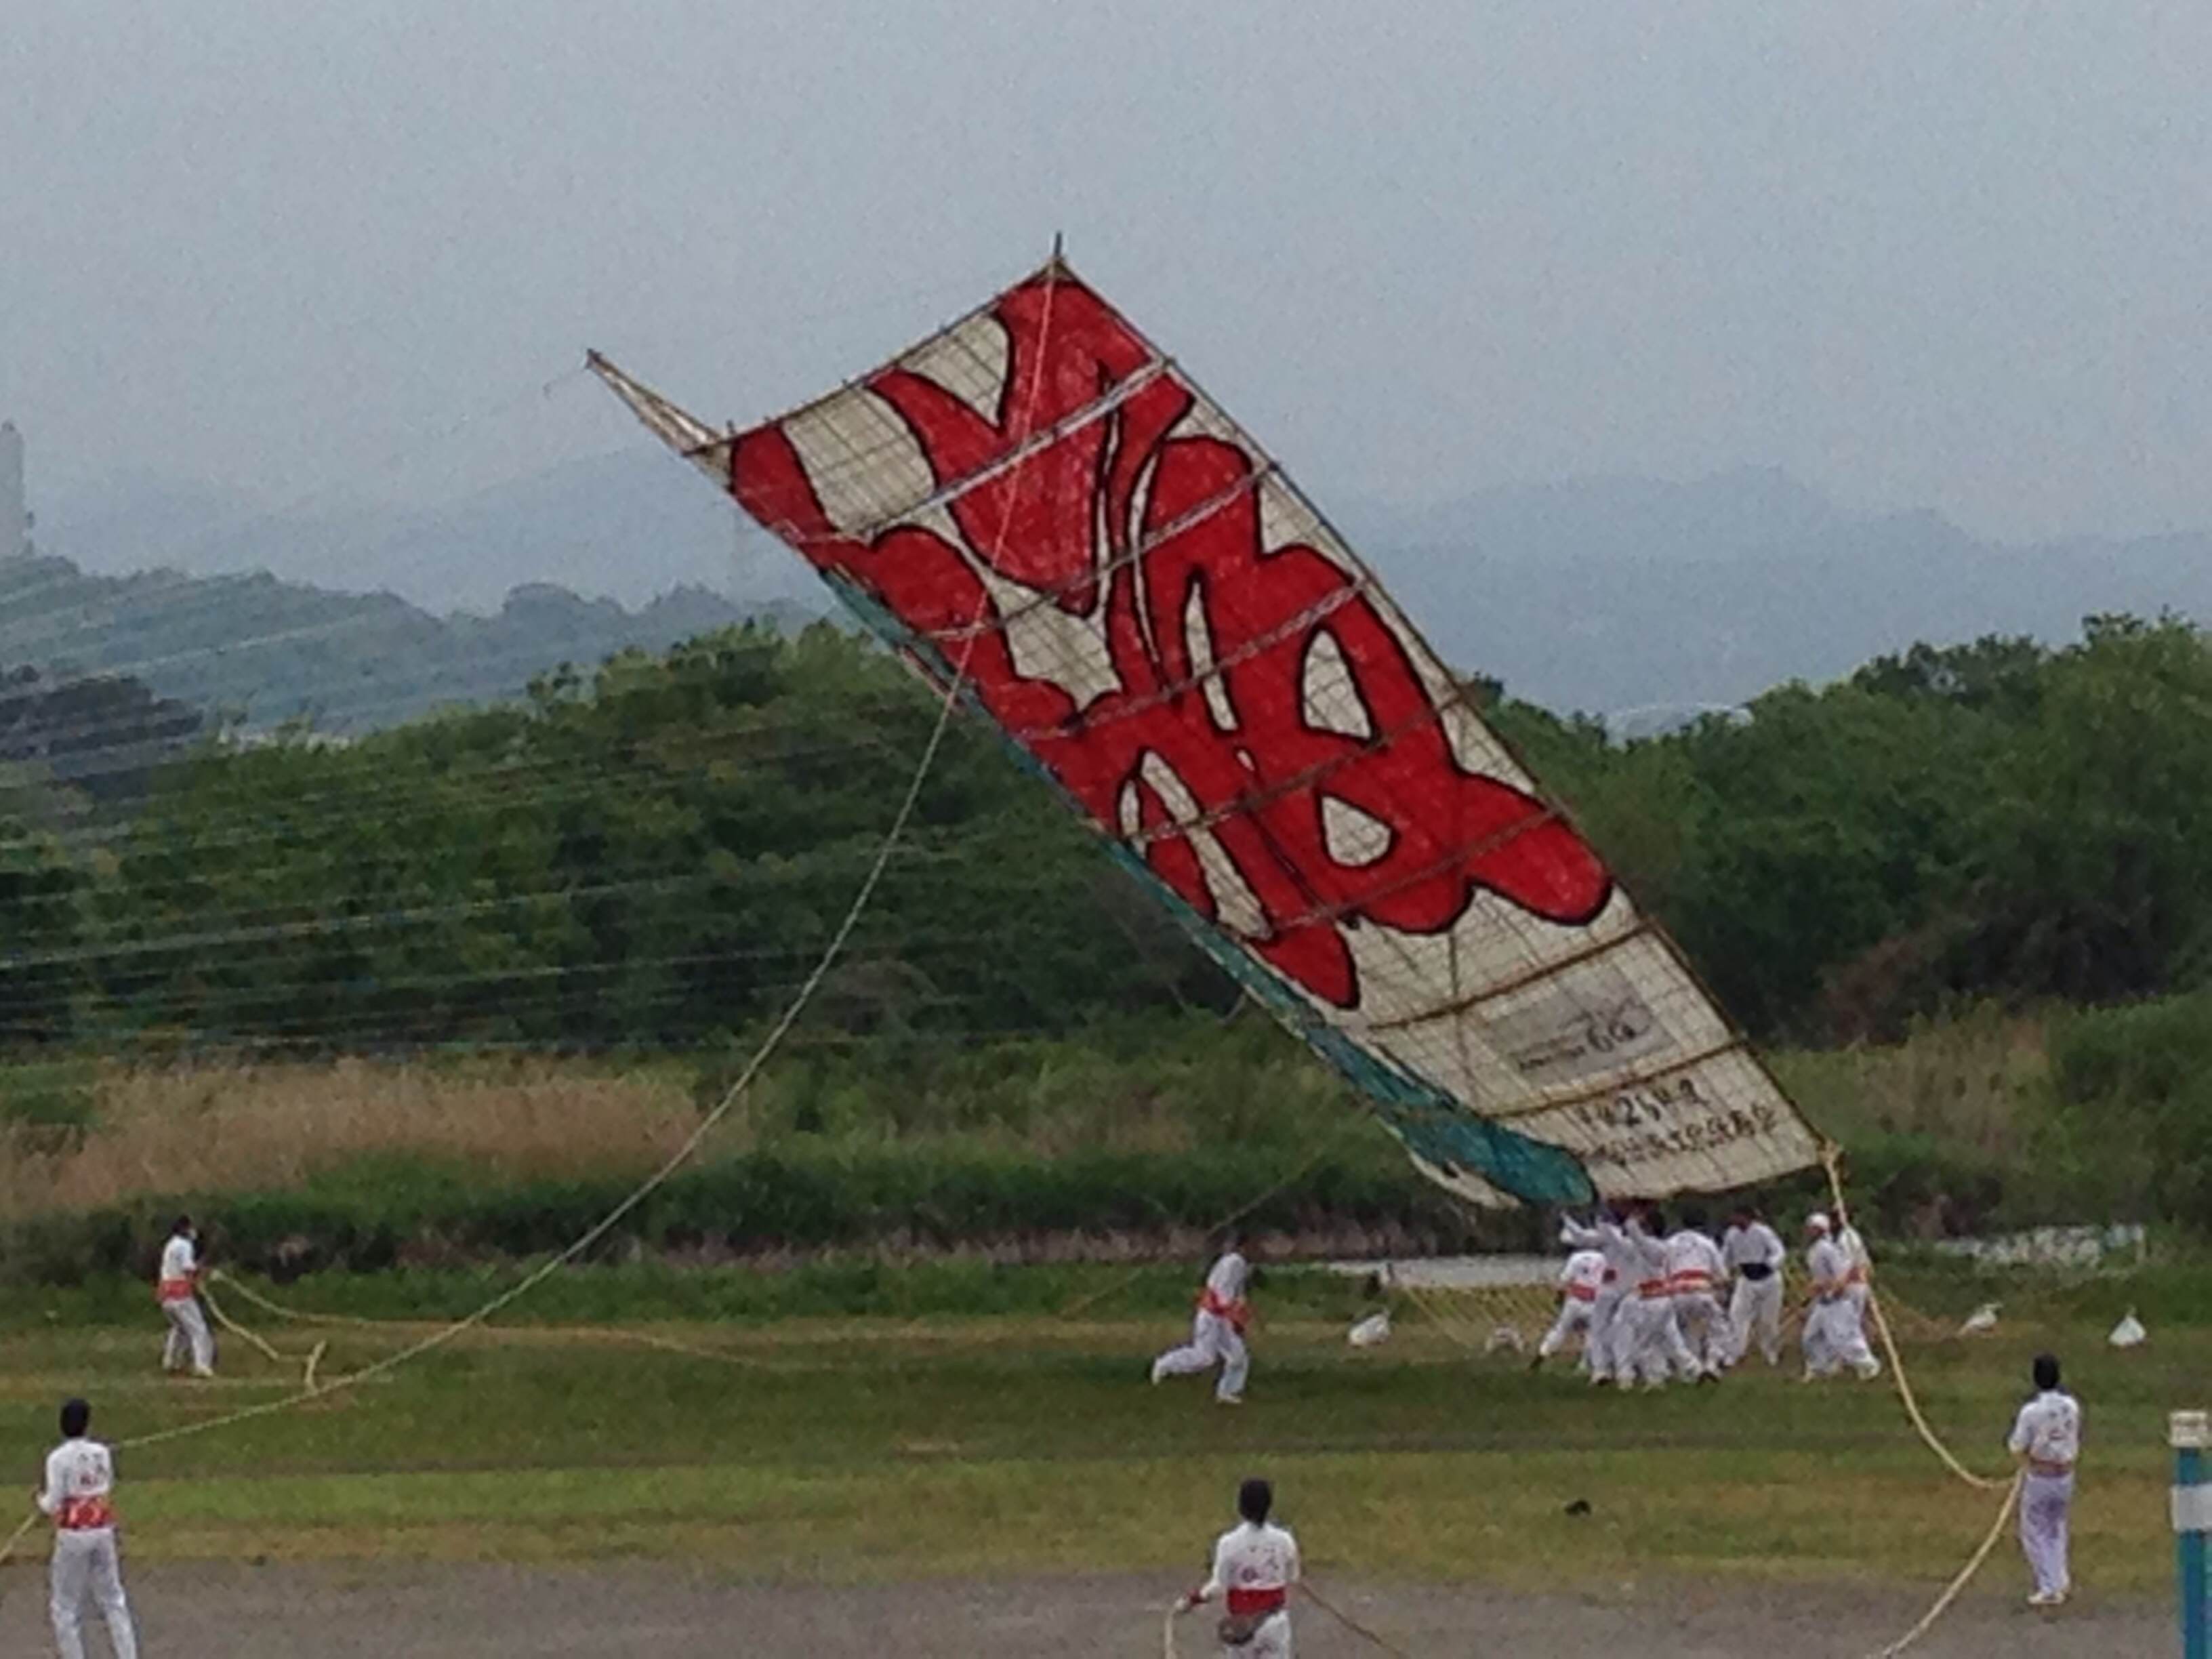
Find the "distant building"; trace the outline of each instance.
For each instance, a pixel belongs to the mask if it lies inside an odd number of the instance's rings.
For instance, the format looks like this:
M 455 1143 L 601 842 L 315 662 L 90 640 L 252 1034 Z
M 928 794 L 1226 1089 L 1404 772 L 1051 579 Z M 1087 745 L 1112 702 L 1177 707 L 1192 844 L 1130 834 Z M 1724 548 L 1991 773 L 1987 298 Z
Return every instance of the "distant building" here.
M 0 422 L 0 560 L 13 559 L 30 551 L 30 520 L 26 497 L 24 445 L 21 434 L 11 422 Z

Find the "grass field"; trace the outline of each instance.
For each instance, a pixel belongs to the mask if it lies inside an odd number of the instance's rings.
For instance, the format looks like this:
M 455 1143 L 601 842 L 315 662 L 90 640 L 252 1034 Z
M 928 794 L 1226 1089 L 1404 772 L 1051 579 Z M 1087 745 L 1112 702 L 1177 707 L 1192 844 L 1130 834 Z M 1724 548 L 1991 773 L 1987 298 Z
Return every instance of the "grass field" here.
M 1613 1589 L 1650 1579 L 1939 1582 L 1963 1561 L 1994 1513 L 1994 1499 L 1951 1483 L 1909 1431 L 1887 1385 L 1805 1387 L 1757 1370 L 1718 1388 L 1625 1398 L 1465 1354 L 1408 1310 L 1390 1346 L 1356 1354 L 1342 1344 L 1339 1288 L 1292 1275 L 1273 1294 L 1248 1406 L 1224 1411 L 1197 1382 L 1146 1387 L 1145 1361 L 1181 1333 L 1173 1283 L 1150 1277 L 1091 1317 L 933 1316 L 926 1293 L 907 1295 L 915 1316 L 665 1318 L 682 1300 L 616 1271 L 550 1285 L 547 1317 L 628 1304 L 629 1322 L 489 1331 L 346 1397 L 122 1456 L 123 1505 L 137 1560 L 593 1561 L 649 1556 L 753 1577 L 824 1582 L 1117 1571 L 1187 1576 L 1243 1474 L 1270 1474 L 1317 1571 L 1372 1580 L 1471 1581 L 1524 1589 Z M 2081 1578 L 2107 1591 L 2159 1591 L 2169 1576 L 2165 1413 L 2203 1401 L 2212 1330 L 2158 1328 L 2148 1348 L 2115 1355 L 2100 1340 L 2124 1285 L 2046 1300 L 2047 1318 L 1913 1355 L 1912 1371 L 1931 1414 L 1968 1460 L 1993 1471 L 2030 1352 L 2047 1344 L 2066 1354 L 2091 1427 L 2076 1534 Z M 217 1383 L 165 1382 L 154 1371 L 158 1332 L 151 1307 L 127 1308 L 118 1292 L 12 1310 L 0 1343 L 0 1460 L 30 1480 L 64 1392 L 93 1396 L 100 1434 L 117 1441 L 272 1396 L 295 1379 L 232 1340 Z M 332 1330 L 325 1376 L 388 1352 L 409 1332 Z M 1063 1303 L 1076 1279 L 1000 1272 L 1010 1304 Z M 329 1309 L 377 1310 L 374 1285 L 305 1286 Z M 260 1323 L 289 1352 L 305 1353 L 308 1333 Z M 637 1335 L 711 1350 L 711 1360 L 644 1345 Z M 1928 1285 L 1923 1304 L 1973 1292 Z M 692 1273 L 694 1287 L 751 1275 Z

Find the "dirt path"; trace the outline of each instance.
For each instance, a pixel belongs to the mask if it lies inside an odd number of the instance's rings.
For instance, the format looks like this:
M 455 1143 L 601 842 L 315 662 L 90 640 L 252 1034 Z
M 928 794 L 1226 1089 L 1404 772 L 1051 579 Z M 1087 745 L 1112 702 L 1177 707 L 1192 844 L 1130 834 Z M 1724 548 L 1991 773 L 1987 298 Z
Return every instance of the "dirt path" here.
M 293 1656 L 505 1659 L 547 1656 L 791 1656 L 791 1659 L 1148 1659 L 1159 1652 L 1158 1605 L 1168 1585 L 1118 1577 L 844 1588 L 743 1583 L 661 1565 L 594 1568 L 422 1567 L 149 1569 L 130 1575 L 147 1659 L 293 1659 Z M 1332 1600 L 1419 1656 L 1510 1655 L 1517 1659 L 1863 1659 L 1913 1622 L 1925 1600 L 1889 1590 L 1668 1588 L 1603 1599 L 1516 1595 L 1472 1587 L 1334 1588 Z M 1923 1659 L 2042 1659 L 2162 1652 L 2174 1643 L 2172 1611 L 2156 1603 L 2084 1604 L 2051 1622 L 1995 1595 L 1966 1602 L 1916 1650 Z M 0 1653 L 48 1653 L 43 1574 L 9 1571 L 0 1609 Z M 1345 1659 L 1374 1653 L 1308 1608 L 1298 1632 L 1301 1659 Z M 1183 1624 L 1184 1659 L 1212 1659 L 1202 1620 Z

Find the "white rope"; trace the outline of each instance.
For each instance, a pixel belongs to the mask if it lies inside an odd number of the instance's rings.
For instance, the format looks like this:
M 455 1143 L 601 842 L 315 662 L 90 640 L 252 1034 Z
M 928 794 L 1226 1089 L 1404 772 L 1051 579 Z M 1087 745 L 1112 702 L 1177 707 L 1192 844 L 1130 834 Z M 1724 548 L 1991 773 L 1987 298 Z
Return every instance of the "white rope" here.
M 1996 1518 L 1980 1546 L 1922 1618 L 1900 1638 L 1869 1656 L 1869 1659 L 1894 1659 L 1918 1642 L 1943 1616 L 1989 1558 L 2001 1539 L 2021 1495 L 2021 1478 L 2017 1476 L 2006 1486 Z

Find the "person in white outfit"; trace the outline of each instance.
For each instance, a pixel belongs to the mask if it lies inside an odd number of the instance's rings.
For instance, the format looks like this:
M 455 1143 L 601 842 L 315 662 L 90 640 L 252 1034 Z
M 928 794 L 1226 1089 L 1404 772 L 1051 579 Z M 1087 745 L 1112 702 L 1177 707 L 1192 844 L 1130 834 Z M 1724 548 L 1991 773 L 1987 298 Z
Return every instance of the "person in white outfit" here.
M 1553 1325 L 1541 1340 L 1529 1369 L 1537 1370 L 1578 1336 L 1583 1340 L 1582 1368 L 1588 1372 L 1594 1368 L 1596 1341 L 1593 1332 L 1594 1315 L 1607 1280 L 1607 1262 L 1601 1250 L 1582 1249 L 1571 1254 L 1562 1267 L 1559 1280 L 1559 1310 Z
M 43 1486 L 35 1495 L 38 1508 L 56 1527 L 50 1577 L 52 1620 L 60 1659 L 85 1659 L 81 1626 L 83 1602 L 88 1593 L 103 1614 L 115 1659 L 137 1659 L 136 1633 L 120 1577 L 112 1494 L 114 1480 L 110 1448 L 88 1437 L 91 1408 L 82 1398 L 64 1403 L 59 1415 L 63 1441 L 47 1456 Z
M 1744 1358 L 1754 1337 L 1769 1367 L 1779 1366 L 1782 1352 L 1781 1321 L 1784 1305 L 1786 1249 L 1780 1237 L 1753 1209 L 1738 1208 L 1720 1247 L 1723 1261 L 1734 1281 L 1729 1306 L 1729 1340 L 1728 1363 L 1732 1366 Z
M 2069 1556 L 2070 1511 L 2081 1438 L 2082 1413 L 2077 1400 L 2061 1390 L 2061 1368 L 2056 1357 L 2045 1353 L 2034 1358 L 2032 1376 L 2037 1393 L 2019 1412 L 2008 1443 L 2023 1471 L 2019 1520 L 2020 1538 L 2033 1583 L 2029 1606 L 2052 1609 L 2064 1603 L 2071 1589 Z
M 1603 1253 L 1623 1290 L 1607 1329 L 1603 1357 L 1611 1382 L 1626 1389 L 1640 1379 L 1647 1389 L 1662 1389 L 1675 1370 L 1694 1376 L 1694 1364 L 1674 1322 L 1666 1240 L 1654 1235 L 1662 1225 L 1656 1211 L 1647 1206 L 1640 1214 L 1631 1214 L 1625 1222 L 1600 1218 L 1592 1228 L 1563 1225 L 1562 1237 L 1575 1243 L 1589 1238 Z
M 1239 1523 L 1217 1540 L 1206 1582 L 1179 1599 L 1174 1610 L 1180 1615 L 1222 1596 L 1226 1606 L 1217 1632 L 1224 1659 L 1292 1659 L 1292 1634 L 1288 1607 L 1288 1591 L 1300 1578 L 1299 1549 L 1291 1531 L 1271 1523 L 1272 1487 L 1266 1480 L 1250 1479 L 1243 1481 L 1238 1494 Z
M 1571 1249 L 1595 1251 L 1604 1262 L 1604 1269 L 1591 1313 L 1585 1347 L 1586 1367 L 1592 1386 L 1609 1385 L 1614 1379 L 1618 1340 L 1626 1334 L 1620 1311 L 1640 1266 L 1640 1254 L 1617 1225 L 1601 1214 L 1588 1227 L 1568 1218 L 1563 1219 L 1559 1237 Z
M 1216 1401 L 1224 1405 L 1240 1405 L 1249 1370 L 1249 1355 L 1245 1339 L 1251 1313 L 1247 1296 L 1251 1267 L 1238 1249 L 1236 1236 L 1224 1235 L 1220 1253 L 1211 1268 L 1198 1297 L 1190 1342 L 1160 1354 L 1152 1364 L 1151 1379 L 1155 1385 L 1167 1376 L 1201 1373 L 1218 1363 L 1222 1368 L 1216 1389 Z
M 1872 1262 L 1870 1254 L 1862 1235 L 1850 1223 L 1847 1213 L 1839 1207 L 1836 1215 L 1836 1242 L 1846 1261 L 1846 1296 L 1853 1308 L 1862 1331 L 1865 1328 L 1871 1296 Z
M 1705 1229 L 1705 1216 L 1694 1210 L 1685 1215 L 1685 1225 L 1667 1238 L 1668 1282 L 1672 1302 L 1672 1327 L 1681 1351 L 1674 1356 L 1679 1367 L 1684 1358 L 1689 1363 L 1683 1375 L 1704 1382 L 1717 1382 L 1730 1362 L 1732 1342 L 1729 1316 L 1720 1302 L 1720 1287 L 1727 1274 L 1720 1249 Z
M 196 1246 L 196 1234 L 189 1217 L 179 1216 L 162 1250 L 157 1280 L 157 1300 L 168 1324 L 163 1354 L 163 1369 L 173 1374 L 188 1369 L 195 1377 L 214 1376 L 215 1345 L 197 1296 L 200 1269 Z
M 1853 1278 L 1851 1259 L 1832 1236 L 1832 1224 L 1825 1214 L 1816 1212 L 1807 1218 L 1808 1245 L 1807 1263 L 1811 1297 L 1802 1337 L 1807 1382 L 1830 1376 L 1847 1367 L 1864 1380 L 1880 1376 L 1881 1367 L 1866 1342 L 1860 1304 L 1851 1294 Z

